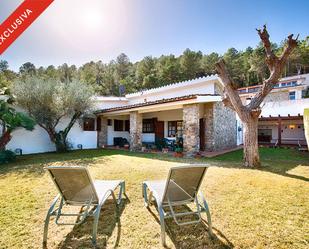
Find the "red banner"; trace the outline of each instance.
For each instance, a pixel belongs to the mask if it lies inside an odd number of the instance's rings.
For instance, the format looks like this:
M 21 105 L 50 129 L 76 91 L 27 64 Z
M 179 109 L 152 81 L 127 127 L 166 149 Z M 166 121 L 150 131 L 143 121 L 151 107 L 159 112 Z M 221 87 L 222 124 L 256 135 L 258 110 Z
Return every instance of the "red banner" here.
M 54 0 L 24 0 L 18 8 L 0 25 L 0 56 L 28 27 L 36 20 L 36 19 Z

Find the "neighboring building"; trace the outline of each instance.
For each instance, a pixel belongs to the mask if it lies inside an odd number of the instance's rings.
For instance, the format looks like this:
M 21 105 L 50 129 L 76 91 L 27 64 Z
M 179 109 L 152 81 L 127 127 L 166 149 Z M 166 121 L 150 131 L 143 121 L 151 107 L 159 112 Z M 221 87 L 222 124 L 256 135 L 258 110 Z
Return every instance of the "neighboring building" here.
M 233 111 L 223 106 L 218 90 L 219 80 L 218 76 L 209 76 L 188 81 L 172 84 L 166 86 L 128 94 L 123 98 L 119 99 L 120 103 L 115 103 L 115 97 L 105 100 L 108 105 L 104 105 L 104 108 L 96 112 L 101 121 L 101 125 L 98 137 L 98 143 L 100 147 L 103 146 L 116 145 L 120 138 L 125 138 L 130 144 L 130 150 L 140 150 L 143 143 L 154 143 L 159 139 L 165 138 L 170 139 L 175 139 L 182 136 L 184 150 L 187 155 L 192 155 L 200 151 L 213 151 L 236 147 L 236 116 Z
M 266 98 L 262 106 L 262 112 L 259 119 L 259 126 L 258 130 L 259 142 L 260 144 L 287 145 L 292 145 L 305 146 L 306 142 L 304 130 L 303 117 L 304 109 L 309 107 L 309 74 L 304 74 L 295 76 L 283 78 L 280 80 L 270 94 Z M 261 85 L 248 87 L 238 89 L 242 100 L 245 103 L 249 103 L 251 99 L 256 93 L 260 89 Z M 241 123 L 238 119 L 238 131 L 237 138 L 242 137 L 242 128 Z M 238 144 L 240 143 L 238 138 Z

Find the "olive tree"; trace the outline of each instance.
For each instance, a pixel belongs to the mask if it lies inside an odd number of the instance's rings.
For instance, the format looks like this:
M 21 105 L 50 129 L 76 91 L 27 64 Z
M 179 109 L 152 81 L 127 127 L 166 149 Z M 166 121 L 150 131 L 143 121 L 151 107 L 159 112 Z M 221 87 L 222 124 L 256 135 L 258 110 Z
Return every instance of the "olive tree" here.
M 12 89 L 13 94 L 16 100 L 17 104 L 24 108 L 37 123 L 41 127 L 47 132 L 52 143 L 54 143 L 58 152 L 60 152 L 68 150 L 68 144 L 67 137 L 74 124 L 85 114 L 91 111 L 92 105 L 91 97 L 93 96 L 93 91 L 90 86 L 76 80 L 64 82 L 54 79 L 44 79 L 30 76 L 23 79 L 20 79 L 14 82 Z M 64 129 L 59 130 L 57 127 L 61 122 L 65 122 L 67 119 L 68 121 L 65 125 Z

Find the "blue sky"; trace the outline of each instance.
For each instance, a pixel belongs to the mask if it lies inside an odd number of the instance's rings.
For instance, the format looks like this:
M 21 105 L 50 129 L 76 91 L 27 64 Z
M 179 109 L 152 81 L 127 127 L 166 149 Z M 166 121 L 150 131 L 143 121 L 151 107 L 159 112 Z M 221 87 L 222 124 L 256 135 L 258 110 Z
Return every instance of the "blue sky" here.
M 255 47 L 259 41 L 255 29 L 267 23 L 272 41 L 279 43 L 290 33 L 300 34 L 301 39 L 309 35 L 309 1 L 259 0 L 255 1 L 245 0 L 225 0 L 221 1 L 217 0 L 89 0 L 56 0 L 31 26 L 0 58 L 8 61 L 11 69 L 17 70 L 22 63 L 29 61 L 33 62 L 36 66 L 59 65 L 64 63 L 80 65 L 91 60 L 107 62 L 114 58 L 122 52 L 126 53 L 133 62 L 139 60 L 148 55 L 159 56 L 163 54 L 171 54 L 179 55 L 187 48 L 208 53 L 212 52 L 223 53 L 231 47 L 241 50 L 249 46 Z M 22 2 L 22 0 L 1 0 L 0 7 L 0 23 Z

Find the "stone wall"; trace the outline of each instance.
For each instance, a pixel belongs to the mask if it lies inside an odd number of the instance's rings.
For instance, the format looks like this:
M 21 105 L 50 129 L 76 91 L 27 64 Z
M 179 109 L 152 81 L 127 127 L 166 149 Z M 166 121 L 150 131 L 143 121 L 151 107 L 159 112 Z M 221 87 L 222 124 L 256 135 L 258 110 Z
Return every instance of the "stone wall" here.
M 103 145 L 106 146 L 107 144 L 107 126 L 108 128 L 107 122 L 107 118 L 105 118 L 101 117 L 101 129 L 98 133 L 98 146 L 100 149 Z
M 214 104 L 212 103 L 206 103 L 204 106 L 204 120 L 205 128 L 204 126 L 205 132 L 205 150 L 208 151 L 213 151 L 215 146 L 214 126 L 214 110 L 213 112 Z
M 205 147 L 206 151 L 216 151 L 235 147 L 237 144 L 236 119 L 236 113 L 230 109 L 224 106 L 222 102 L 217 102 L 215 103 L 209 103 L 205 104 L 204 114 L 205 126 Z
M 142 146 L 142 114 L 140 114 L 136 111 L 134 112 L 130 112 L 130 150 L 133 151 L 140 151 Z
M 184 151 L 185 155 L 189 157 L 194 155 L 195 153 L 199 152 L 200 141 L 199 134 L 199 116 L 200 108 L 199 104 L 191 104 L 189 105 L 184 105 L 183 108 L 183 143 Z

